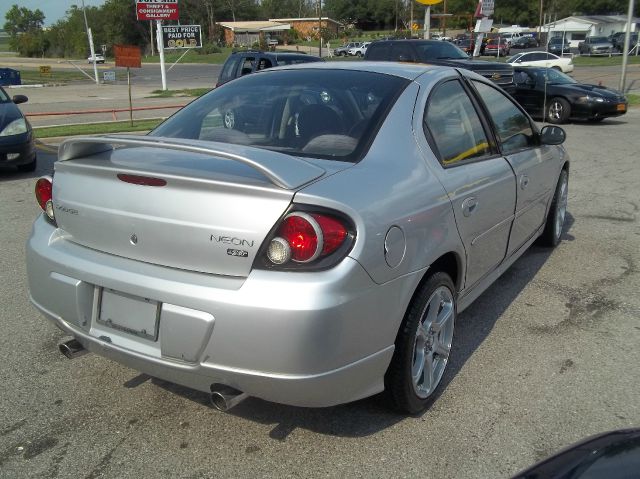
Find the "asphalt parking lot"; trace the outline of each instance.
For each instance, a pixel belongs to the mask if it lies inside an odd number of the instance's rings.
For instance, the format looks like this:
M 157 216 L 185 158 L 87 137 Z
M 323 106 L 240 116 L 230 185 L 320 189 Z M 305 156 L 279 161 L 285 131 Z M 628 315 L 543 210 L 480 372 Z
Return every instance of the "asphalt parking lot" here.
M 568 219 L 563 242 L 553 251 L 534 246 L 459 318 L 452 359 L 443 390 L 431 408 L 416 418 L 389 413 L 381 396 L 338 407 L 323 409 L 292 408 L 250 398 L 225 415 L 210 408 L 207 395 L 154 379 L 92 354 L 70 361 L 58 353 L 57 344 L 64 336 L 29 305 L 23 250 L 33 220 L 39 213 L 32 191 L 35 177 L 50 172 L 55 156 L 42 151 L 36 174 L 19 174 L 11 170 L 0 170 L 0 331 L 2 393 L 0 397 L 0 477 L 9 478 L 284 477 L 402 477 L 505 478 L 557 450 L 588 435 L 612 429 L 640 426 L 640 359 L 639 194 L 640 109 L 634 108 L 625 116 L 597 124 L 573 123 L 565 126 L 568 136 L 566 147 L 572 157 Z

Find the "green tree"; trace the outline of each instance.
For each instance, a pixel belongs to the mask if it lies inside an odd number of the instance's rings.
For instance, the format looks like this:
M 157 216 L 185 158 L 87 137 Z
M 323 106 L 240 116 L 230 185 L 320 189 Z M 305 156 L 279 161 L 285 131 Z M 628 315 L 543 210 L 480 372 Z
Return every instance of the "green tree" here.
M 22 56 L 43 56 L 48 46 L 48 41 L 42 29 L 45 17 L 42 11 L 38 9 L 32 11 L 25 7 L 19 7 L 15 3 L 5 15 L 6 20 L 4 27 L 10 37 L 10 47 Z
M 19 34 L 41 30 L 44 23 L 45 17 L 42 11 L 38 9 L 34 10 L 33 11 L 25 7 L 20 7 L 15 3 L 5 15 L 6 21 L 4 25 L 4 30 L 9 34 L 12 39 L 15 39 Z

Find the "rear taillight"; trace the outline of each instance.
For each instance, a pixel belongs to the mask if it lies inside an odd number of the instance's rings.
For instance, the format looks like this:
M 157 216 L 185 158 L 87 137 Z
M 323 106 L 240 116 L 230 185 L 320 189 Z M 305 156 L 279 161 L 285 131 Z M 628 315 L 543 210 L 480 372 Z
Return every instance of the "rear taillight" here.
M 38 179 L 35 186 L 35 193 L 36 199 L 38 203 L 41 208 L 45 213 L 50 220 L 55 220 L 53 205 L 52 200 L 52 177 L 43 177 Z
M 291 269 L 323 269 L 333 266 L 347 254 L 355 237 L 355 233 L 350 221 L 337 215 L 315 212 L 294 211 L 286 215 L 273 234 L 267 244 L 263 255 L 263 265 L 270 268 Z

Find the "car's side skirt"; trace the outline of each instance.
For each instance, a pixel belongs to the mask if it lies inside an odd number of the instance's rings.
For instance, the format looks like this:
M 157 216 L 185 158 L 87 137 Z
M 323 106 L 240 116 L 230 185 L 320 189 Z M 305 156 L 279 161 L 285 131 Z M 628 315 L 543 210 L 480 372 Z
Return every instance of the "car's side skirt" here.
M 462 312 L 504 273 L 515 261 L 521 257 L 542 233 L 546 222 L 536 231 L 532 237 L 510 256 L 503 261 L 498 267 L 488 274 L 474 286 L 468 290 L 464 290 L 459 293 L 459 297 L 457 307 L 458 312 Z

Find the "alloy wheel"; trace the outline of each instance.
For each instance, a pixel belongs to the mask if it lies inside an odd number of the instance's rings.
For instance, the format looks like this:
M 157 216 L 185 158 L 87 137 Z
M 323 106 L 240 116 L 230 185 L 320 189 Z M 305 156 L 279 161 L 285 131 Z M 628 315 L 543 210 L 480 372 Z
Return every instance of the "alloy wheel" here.
M 441 380 L 449 358 L 453 336 L 455 317 L 455 308 L 453 295 L 450 289 L 445 286 L 440 286 L 430 297 L 420 320 L 415 337 L 411 375 L 414 389 L 417 396 L 424 399 L 433 393 Z

